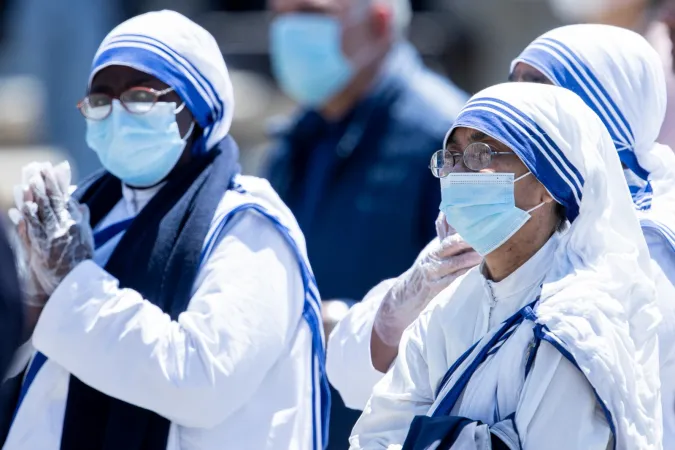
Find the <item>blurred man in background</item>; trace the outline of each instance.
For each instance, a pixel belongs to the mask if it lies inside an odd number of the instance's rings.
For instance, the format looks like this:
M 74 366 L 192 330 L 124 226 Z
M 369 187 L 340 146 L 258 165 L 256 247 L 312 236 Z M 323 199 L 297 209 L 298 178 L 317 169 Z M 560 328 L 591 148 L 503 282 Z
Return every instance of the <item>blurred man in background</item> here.
M 282 90 L 301 105 L 301 110 L 287 130 L 280 132 L 268 166 L 268 177 L 295 215 L 306 237 L 309 255 L 322 297 L 328 299 L 361 299 L 368 290 L 380 281 L 400 274 L 414 261 L 420 251 L 435 235 L 434 224 L 440 200 L 437 180 L 429 176 L 428 167 L 431 155 L 441 144 L 445 133 L 467 97 L 452 84 L 431 73 L 404 37 L 412 14 L 409 0 L 270 0 L 270 6 L 276 14 L 270 33 L 272 67 Z M 345 448 L 352 423 L 359 415 L 348 418 L 335 394 L 329 449 Z

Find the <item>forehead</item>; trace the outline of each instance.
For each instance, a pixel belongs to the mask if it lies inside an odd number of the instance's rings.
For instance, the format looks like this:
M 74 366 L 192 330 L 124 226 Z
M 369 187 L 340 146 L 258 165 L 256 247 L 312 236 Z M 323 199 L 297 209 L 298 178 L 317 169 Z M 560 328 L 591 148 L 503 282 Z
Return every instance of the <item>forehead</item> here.
M 111 65 L 100 70 L 94 77 L 91 84 L 91 92 L 97 92 L 120 93 L 132 87 L 143 86 L 159 90 L 165 89 L 169 86 L 153 76 L 130 67 L 117 65 Z
M 553 83 L 540 71 L 534 67 L 526 63 L 522 62 L 518 62 L 515 66 L 513 71 L 509 76 L 510 81 L 523 82 L 533 82 L 543 84 L 547 84 L 552 85 Z
M 446 148 L 461 149 L 474 142 L 482 142 L 488 144 L 498 150 L 512 152 L 512 150 L 505 144 L 479 130 L 466 127 L 456 127 L 448 137 L 446 144 Z
M 347 9 L 350 5 L 352 1 L 363 1 L 361 0 L 269 0 L 269 5 L 274 12 L 278 13 L 301 12 L 308 12 L 330 14 L 337 14 Z

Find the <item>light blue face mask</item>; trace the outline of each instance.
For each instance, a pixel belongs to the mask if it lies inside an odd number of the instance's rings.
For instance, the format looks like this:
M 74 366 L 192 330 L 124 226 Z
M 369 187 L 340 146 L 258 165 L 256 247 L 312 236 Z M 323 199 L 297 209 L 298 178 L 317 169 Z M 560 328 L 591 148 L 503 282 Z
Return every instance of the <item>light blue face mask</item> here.
M 87 119 L 86 141 L 90 148 L 96 152 L 104 168 L 128 185 L 135 187 L 147 187 L 157 184 L 169 174 L 180 158 L 194 126 L 194 121 L 185 137 L 181 137 L 175 115 L 184 107 L 184 103 L 178 110 L 175 103 L 157 102 L 149 112 L 142 114 L 134 114 L 127 111 L 118 100 L 113 100 L 112 111 L 106 119 L 98 121 Z
M 337 19 L 325 15 L 305 13 L 284 14 L 274 19 L 271 26 L 270 35 L 271 63 L 276 78 L 282 90 L 290 97 L 301 104 L 312 107 L 320 106 L 342 90 L 354 76 L 355 68 L 344 55 L 341 48 L 342 34 L 342 27 Z
M 499 247 L 518 231 L 530 218 L 530 213 L 545 204 L 545 202 L 527 211 L 515 207 L 514 183 L 531 174 L 529 172 L 514 180 L 513 173 L 455 173 L 441 179 L 441 195 L 442 199 L 440 209 L 446 216 L 447 221 L 467 243 L 483 257 Z

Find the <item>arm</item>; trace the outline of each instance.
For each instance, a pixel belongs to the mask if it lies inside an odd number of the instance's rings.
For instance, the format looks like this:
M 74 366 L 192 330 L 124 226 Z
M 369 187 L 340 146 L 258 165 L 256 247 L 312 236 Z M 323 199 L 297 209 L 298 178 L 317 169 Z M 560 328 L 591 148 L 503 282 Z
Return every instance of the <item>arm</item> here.
M 647 242 L 651 259 L 657 264 L 673 286 L 675 284 L 675 256 L 672 248 L 663 235 L 651 230 L 643 228 L 644 235 Z
M 374 367 L 371 358 L 371 338 L 375 316 L 384 296 L 395 280 L 388 280 L 379 284 L 368 293 L 362 301 L 354 305 L 343 319 L 339 322 L 330 335 L 327 346 L 327 372 L 330 382 L 339 392 L 346 406 L 353 409 L 363 410 L 376 383 L 382 379 L 385 374 Z M 396 357 L 396 349 L 394 355 L 391 360 Z
M 352 450 L 398 449 L 405 439 L 414 416 L 426 414 L 434 400 L 433 388 L 430 383 L 428 364 L 424 346 L 429 315 L 427 310 L 404 334 L 399 349 L 399 354 L 392 368 L 374 388 L 370 400 L 352 432 L 350 443 Z
M 542 342 L 537 354 L 533 368 L 525 384 L 516 414 L 516 423 L 525 450 L 545 449 L 556 450 L 582 449 L 595 450 L 606 450 L 611 440 L 611 430 L 597 401 L 591 385 L 582 373 L 557 350 L 548 343 Z
M 116 280 L 92 262 L 81 263 L 63 280 L 44 308 L 33 337 L 34 346 L 84 382 L 103 393 L 155 412 L 183 426 L 210 428 L 220 423 L 247 402 L 288 345 L 301 319 L 304 293 L 297 261 L 283 238 L 269 221 L 252 212 L 244 212 L 222 240 L 200 273 L 195 292 L 187 310 L 175 321 L 133 290 L 118 288 Z
M 491 442 L 492 449 L 527 450 L 568 450 L 572 449 L 605 450 L 611 448 L 612 437 L 609 425 L 589 383 L 583 374 L 548 343 L 542 342 L 537 354 L 534 367 L 524 386 L 516 412 L 497 423 L 490 425 L 455 417 L 446 419 L 456 421 L 463 420 L 460 427 L 455 426 L 451 450 L 476 450 L 486 448 L 486 442 Z M 419 435 L 423 438 L 433 433 L 433 426 L 429 426 Z

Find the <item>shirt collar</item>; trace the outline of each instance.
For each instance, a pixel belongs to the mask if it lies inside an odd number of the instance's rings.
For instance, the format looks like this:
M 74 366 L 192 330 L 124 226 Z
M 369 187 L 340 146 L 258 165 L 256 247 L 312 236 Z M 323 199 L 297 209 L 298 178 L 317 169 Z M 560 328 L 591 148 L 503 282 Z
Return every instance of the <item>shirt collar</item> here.
M 122 188 L 123 199 L 126 205 L 126 209 L 131 216 L 137 215 L 161 189 L 165 184 L 167 182 L 163 182 L 151 187 L 139 189 L 140 188 L 133 188 L 123 183 Z

